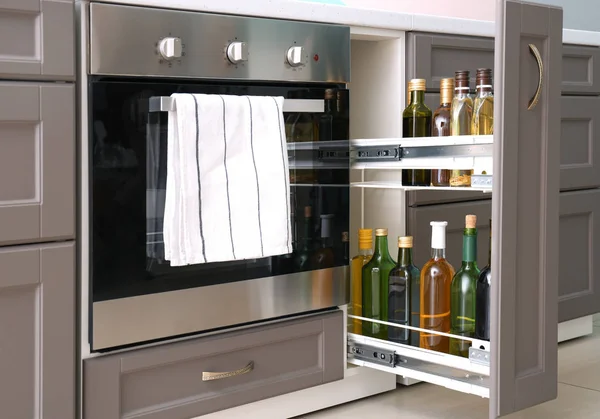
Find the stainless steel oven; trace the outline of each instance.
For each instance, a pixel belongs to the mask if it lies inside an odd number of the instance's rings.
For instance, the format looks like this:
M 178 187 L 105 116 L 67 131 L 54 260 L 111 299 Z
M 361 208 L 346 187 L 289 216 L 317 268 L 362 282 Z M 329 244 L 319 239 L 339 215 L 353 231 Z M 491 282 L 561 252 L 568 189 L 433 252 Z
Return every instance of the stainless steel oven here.
M 106 350 L 335 307 L 348 302 L 349 156 L 349 99 L 346 84 L 349 80 L 350 39 L 348 27 L 84 2 L 80 4 L 82 45 L 85 50 L 81 64 L 81 165 L 80 258 L 87 336 L 91 352 Z M 164 257 L 162 238 L 166 169 L 167 113 L 172 93 L 285 96 L 284 113 L 290 163 L 291 211 L 294 250 L 291 254 L 259 259 L 172 267 Z

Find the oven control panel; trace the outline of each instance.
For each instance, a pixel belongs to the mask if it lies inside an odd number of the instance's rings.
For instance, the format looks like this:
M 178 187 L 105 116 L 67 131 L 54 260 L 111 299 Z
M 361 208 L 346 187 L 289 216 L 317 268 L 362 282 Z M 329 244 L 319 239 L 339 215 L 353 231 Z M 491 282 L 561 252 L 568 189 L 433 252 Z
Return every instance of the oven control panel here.
M 91 3 L 89 9 L 90 46 L 89 57 L 89 72 L 93 74 L 135 76 L 148 76 L 275 81 L 295 81 L 347 83 L 350 77 L 350 27 L 335 25 L 192 12 L 98 3 Z

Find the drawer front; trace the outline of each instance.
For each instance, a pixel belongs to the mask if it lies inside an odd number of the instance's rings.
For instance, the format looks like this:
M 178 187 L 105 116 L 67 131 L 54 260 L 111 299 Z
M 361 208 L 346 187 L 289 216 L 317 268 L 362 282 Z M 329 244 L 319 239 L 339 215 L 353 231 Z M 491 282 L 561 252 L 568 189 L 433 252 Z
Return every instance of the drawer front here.
M 600 97 L 561 97 L 561 165 L 560 182 L 562 190 L 600 186 Z
M 598 220 L 600 216 L 600 189 L 593 190 L 570 192 L 564 192 L 560 194 L 560 231 L 559 242 L 560 252 L 559 277 L 559 322 L 566 321 L 600 312 L 600 247 L 600 224 Z
M 117 419 L 129 417 L 152 419 L 190 418 L 341 379 L 344 373 L 343 315 L 341 309 L 324 314 L 199 339 L 86 360 L 84 364 L 84 418 L 89 419 Z M 238 374 L 203 382 L 203 373 L 238 371 Z
M 74 8 L 73 1 L 33 0 L 3 0 L 0 4 L 0 78 L 50 79 L 73 80 L 75 72 L 75 47 Z
M 462 261 L 462 240 L 465 223 L 465 216 L 469 214 L 477 215 L 478 241 L 478 265 L 480 269 L 487 265 L 489 248 L 489 221 L 492 209 L 491 199 L 482 201 L 425 206 L 425 207 L 407 208 L 407 234 L 417 238 L 414 244 L 414 262 L 416 266 L 422 267 L 431 257 L 431 229 L 430 222 L 433 220 L 448 221 L 446 232 L 446 258 L 457 271 Z
M 596 95 L 600 94 L 600 48 L 596 47 L 569 45 L 563 45 L 562 76 L 562 90 L 563 94 L 589 94 Z
M 421 78 L 426 80 L 426 90 L 439 91 L 439 83 L 442 78 L 454 77 L 455 71 L 460 70 L 469 70 L 471 74 L 470 84 L 472 89 L 475 89 L 475 77 L 477 68 L 494 68 L 494 40 L 490 38 L 468 37 L 419 33 L 408 33 L 407 38 L 406 79 Z
M 66 84 L 0 83 L 0 232 L 0 245 L 55 239 L 74 238 L 75 208 L 74 193 L 75 189 L 74 86 Z

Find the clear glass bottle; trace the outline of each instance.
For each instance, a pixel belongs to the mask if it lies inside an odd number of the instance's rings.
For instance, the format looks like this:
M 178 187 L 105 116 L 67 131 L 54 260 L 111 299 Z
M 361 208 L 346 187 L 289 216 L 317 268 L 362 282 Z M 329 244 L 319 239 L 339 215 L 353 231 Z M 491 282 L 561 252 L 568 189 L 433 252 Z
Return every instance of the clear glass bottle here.
M 433 114 L 432 127 L 432 136 L 434 137 L 451 135 L 451 109 L 454 87 L 454 78 L 445 78 L 440 81 L 440 105 Z M 445 187 L 450 186 L 450 170 L 444 169 L 433 169 L 431 172 L 431 182 L 433 186 L 440 186 Z
M 412 313 L 416 310 L 412 305 L 412 300 L 413 288 L 419 285 L 420 271 L 413 263 L 412 250 L 413 252 L 413 236 L 398 237 L 398 264 L 390 271 L 389 278 L 388 307 L 388 321 L 394 323 L 419 327 L 419 323 L 412 323 Z M 388 327 L 388 340 L 408 345 L 412 343 L 412 335 L 420 333 L 406 329 L 392 327 Z
M 375 249 L 372 259 L 363 267 L 362 274 L 362 303 L 363 317 L 378 320 L 387 321 L 388 309 L 388 286 L 389 272 L 393 269 L 396 264 L 390 255 L 388 246 L 387 229 L 376 229 Z M 388 332 L 387 326 L 371 322 L 363 322 L 363 335 L 374 337 L 381 339 L 387 339 Z
M 351 304 L 352 314 L 359 316 L 362 316 L 362 269 L 371 259 L 373 255 L 373 241 L 372 237 L 373 233 L 373 229 L 360 229 L 358 233 L 359 239 L 359 253 L 351 259 Z M 362 321 L 353 318 L 352 325 L 352 332 L 358 334 L 362 333 Z
M 492 79 L 492 69 L 478 69 L 476 75 L 476 95 L 474 99 L 472 124 L 471 131 L 472 135 L 493 135 L 493 125 L 494 103 Z
M 451 334 L 465 337 L 474 338 L 475 334 L 476 300 L 476 287 L 480 272 L 477 265 L 477 217 L 474 215 L 466 215 L 465 228 L 463 232 L 463 259 L 461 267 L 453 277 L 451 287 Z M 468 358 L 471 342 L 458 339 L 450 338 L 450 354 Z
M 478 279 L 476 289 L 476 307 L 475 330 L 475 335 L 477 339 L 489 341 L 490 339 L 490 298 L 492 274 L 491 266 L 492 244 L 492 221 L 490 218 L 489 222 L 490 228 L 489 245 L 488 264 L 481 272 Z
M 452 104 L 451 115 L 451 132 L 453 136 L 460 135 L 467 135 L 471 134 L 471 130 L 473 109 L 473 100 L 470 94 L 469 81 L 469 71 L 464 70 L 455 72 L 455 90 Z M 467 187 L 471 186 L 471 180 L 472 170 L 452 170 L 450 177 L 450 186 L 457 187 Z
M 431 127 L 432 115 L 431 111 L 424 103 L 426 83 L 425 79 L 414 79 L 409 82 L 408 87 L 411 97 L 409 105 L 404 110 L 402 115 L 403 125 L 403 137 L 431 137 Z M 402 184 L 406 186 L 430 186 L 431 182 L 431 171 L 426 169 L 402 169 Z
M 455 271 L 451 264 L 445 259 L 446 235 L 447 221 L 433 221 L 429 223 L 432 227 L 431 245 L 432 249 L 432 257 L 424 266 L 421 271 L 420 314 L 420 328 L 446 333 L 450 333 L 450 310 L 451 284 Z M 445 353 L 449 353 L 449 341 L 448 337 L 421 332 L 419 347 Z

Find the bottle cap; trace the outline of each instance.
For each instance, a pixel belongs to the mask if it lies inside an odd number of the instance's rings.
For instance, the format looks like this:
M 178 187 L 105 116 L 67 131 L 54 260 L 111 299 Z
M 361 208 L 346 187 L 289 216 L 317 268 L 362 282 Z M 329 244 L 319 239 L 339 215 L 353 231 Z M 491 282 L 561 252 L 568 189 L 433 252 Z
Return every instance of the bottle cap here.
M 477 224 L 477 216 L 475 215 L 466 215 L 465 220 L 465 228 L 471 229 L 476 228 Z
M 448 224 L 446 221 L 433 221 L 429 223 L 432 227 L 431 249 L 446 249 L 446 236 L 445 231 Z
M 310 206 L 305 206 L 304 209 L 304 217 L 306 218 L 310 218 L 312 215 L 312 207 Z
M 488 68 L 479 68 L 481 69 L 477 69 L 476 76 L 476 86 L 481 86 L 492 87 L 492 70 Z
M 470 71 L 466 70 L 460 70 L 462 71 L 457 71 L 456 70 L 454 80 L 455 78 L 455 88 L 461 88 L 466 90 L 469 86 Z
M 327 238 L 331 237 L 331 221 L 334 217 L 334 215 L 332 214 L 324 214 L 320 216 L 321 220 L 321 237 L 323 238 Z
M 454 78 L 443 78 L 440 82 L 440 103 L 442 104 L 447 103 L 451 103 L 453 95 L 454 89 Z
M 335 95 L 334 90 L 332 89 L 326 89 L 325 92 L 324 99 L 329 100 L 334 99 Z
M 386 228 L 379 228 L 375 230 L 375 235 L 378 236 L 387 236 L 388 234 L 388 229 Z
M 398 237 L 398 247 L 401 248 L 412 248 L 413 246 L 413 237 L 411 236 L 405 236 L 401 237 Z
M 426 89 L 426 80 L 424 79 L 411 79 L 408 84 L 408 90 L 411 91 L 425 91 Z
M 360 229 L 358 234 L 359 236 L 359 249 L 370 249 L 372 248 L 372 244 L 373 238 L 372 240 L 373 230 L 371 229 Z
M 342 232 L 342 242 L 347 243 L 345 242 L 349 242 L 349 233 L 347 232 Z

